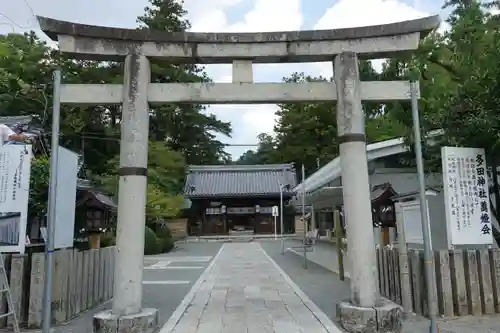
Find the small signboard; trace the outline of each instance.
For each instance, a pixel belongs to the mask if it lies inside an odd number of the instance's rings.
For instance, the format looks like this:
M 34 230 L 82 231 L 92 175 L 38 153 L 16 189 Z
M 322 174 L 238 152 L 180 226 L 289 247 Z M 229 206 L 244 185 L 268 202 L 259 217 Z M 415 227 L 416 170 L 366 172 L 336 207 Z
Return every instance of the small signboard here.
M 279 211 L 278 206 L 273 206 L 272 209 L 272 216 L 275 217 L 279 216 Z
M 451 147 L 442 147 L 443 182 L 448 233 L 452 245 L 463 245 L 492 244 L 493 240 L 491 219 L 487 169 L 484 149 Z
M 74 243 L 75 212 L 77 185 L 78 161 L 79 155 L 63 147 L 59 147 L 58 154 L 58 161 L 56 197 L 57 204 L 55 213 L 54 244 L 55 249 L 68 248 L 73 247 Z

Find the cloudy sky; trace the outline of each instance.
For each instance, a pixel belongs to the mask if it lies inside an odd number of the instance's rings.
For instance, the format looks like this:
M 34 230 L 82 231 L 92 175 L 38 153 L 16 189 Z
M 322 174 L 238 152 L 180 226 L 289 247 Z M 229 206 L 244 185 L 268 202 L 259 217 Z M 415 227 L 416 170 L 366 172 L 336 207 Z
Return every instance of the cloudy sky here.
M 353 27 L 396 22 L 441 13 L 442 0 L 185 0 L 185 7 L 192 25 L 192 31 L 221 32 L 243 32 L 312 29 L 327 29 Z M 17 0 L 13 1 L 0 1 L 0 33 L 19 32 L 26 30 L 39 30 L 33 14 L 64 20 L 97 25 L 130 28 L 136 27 L 136 17 L 142 14 L 149 0 Z M 207 112 L 216 114 L 219 119 L 231 122 L 233 129 L 233 138 L 219 137 L 222 142 L 233 144 L 255 144 L 257 134 L 264 132 L 272 132 L 275 120 L 275 105 L 216 105 L 208 108 Z M 332 65 L 324 62 L 314 64 L 254 65 L 254 79 L 258 82 L 276 82 L 296 71 L 302 71 L 312 75 L 332 76 Z M 231 82 L 231 65 L 213 65 L 207 67 L 208 74 L 217 82 Z M 228 151 L 236 158 L 244 151 L 254 147 L 229 147 Z

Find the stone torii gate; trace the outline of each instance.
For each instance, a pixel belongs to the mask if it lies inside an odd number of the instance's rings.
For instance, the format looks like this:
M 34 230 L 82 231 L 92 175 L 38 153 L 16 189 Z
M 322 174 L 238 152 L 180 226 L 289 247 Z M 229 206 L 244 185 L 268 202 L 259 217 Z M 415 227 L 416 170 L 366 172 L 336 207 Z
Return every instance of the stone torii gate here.
M 377 285 L 377 271 L 374 247 L 367 164 L 364 118 L 361 101 L 410 100 L 410 82 L 359 82 L 358 57 L 365 59 L 390 58 L 393 54 L 417 49 L 420 39 L 439 26 L 439 16 L 425 18 L 386 25 L 330 30 L 250 33 L 202 33 L 180 32 L 170 33 L 147 30 L 134 30 L 85 25 L 38 17 L 41 28 L 51 39 L 58 41 L 60 51 L 78 58 L 108 61 L 125 61 L 124 84 L 61 84 L 61 103 L 99 105 L 122 104 L 119 199 L 113 310 L 94 316 L 94 332 L 153 332 L 159 324 L 156 309 L 142 309 L 142 277 L 147 171 L 149 105 L 171 103 L 203 103 L 207 104 L 228 103 L 277 103 L 337 101 L 337 118 L 342 170 L 344 206 L 348 229 L 351 299 L 339 305 L 342 325 L 349 332 L 365 327 L 369 332 L 382 330 L 380 323 L 390 318 L 398 324 L 400 307 L 387 301 L 380 302 Z M 224 63 L 233 64 L 232 83 L 150 83 L 150 58 L 159 58 L 175 63 L 213 64 Z M 287 83 L 253 83 L 252 63 L 321 62 L 333 62 L 335 82 Z

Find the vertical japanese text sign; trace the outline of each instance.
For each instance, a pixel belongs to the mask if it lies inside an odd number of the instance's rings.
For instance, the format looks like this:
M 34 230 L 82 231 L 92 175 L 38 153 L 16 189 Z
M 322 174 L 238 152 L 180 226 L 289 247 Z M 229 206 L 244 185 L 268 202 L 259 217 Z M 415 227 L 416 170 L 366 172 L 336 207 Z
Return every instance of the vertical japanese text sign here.
M 442 147 L 443 182 L 445 201 L 446 218 L 449 242 L 454 245 L 492 244 L 493 239 L 489 201 L 488 180 L 485 153 L 484 149 L 472 148 Z
M 28 208 L 30 177 L 30 171 L 32 152 L 31 145 L 2 145 L 0 148 L 0 253 L 24 253 L 26 242 L 26 229 Z

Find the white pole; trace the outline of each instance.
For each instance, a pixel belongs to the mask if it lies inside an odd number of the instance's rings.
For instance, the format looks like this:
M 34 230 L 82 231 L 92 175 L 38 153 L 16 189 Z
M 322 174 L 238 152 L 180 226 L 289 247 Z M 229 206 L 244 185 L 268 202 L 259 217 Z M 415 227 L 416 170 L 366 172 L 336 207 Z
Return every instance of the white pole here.
M 55 70 L 53 80 L 53 103 L 52 126 L 51 146 L 50 167 L 50 179 L 48 207 L 47 230 L 45 249 L 45 283 L 43 295 L 42 333 L 48 333 L 51 331 L 51 314 L 53 274 L 53 257 L 55 229 L 56 201 L 57 176 L 58 168 L 58 154 L 59 142 L 60 120 L 60 94 L 61 74 L 61 70 Z
M 284 240 L 284 230 L 283 206 L 283 185 L 280 185 L 280 223 L 281 243 L 281 253 L 283 256 L 285 251 Z
M 278 217 L 274 216 L 274 226 L 275 236 L 275 240 L 277 240 L 277 218 Z
M 301 200 L 302 206 L 302 217 L 304 228 L 303 250 L 304 262 L 304 268 L 307 268 L 307 248 L 306 250 L 307 242 L 307 225 L 305 215 L 305 197 L 306 193 L 305 188 L 305 167 L 306 166 L 302 165 L 302 196 Z

